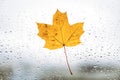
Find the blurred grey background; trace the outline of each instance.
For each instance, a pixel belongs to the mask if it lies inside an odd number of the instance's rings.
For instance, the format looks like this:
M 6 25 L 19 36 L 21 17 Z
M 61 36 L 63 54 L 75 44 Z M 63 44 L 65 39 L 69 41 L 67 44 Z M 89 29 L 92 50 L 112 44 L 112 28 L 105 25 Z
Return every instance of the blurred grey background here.
M 0 80 L 120 80 L 120 14 L 120 10 L 119 6 L 120 0 L 64 0 L 58 0 L 52 1 L 44 0 L 0 0 Z M 58 8 L 61 12 L 67 12 L 69 23 L 72 24 L 79 22 L 84 22 L 84 29 L 85 33 L 82 35 L 81 39 L 82 43 L 80 45 L 72 47 L 67 47 L 67 52 L 69 60 L 70 65 L 73 72 L 73 76 L 70 75 L 66 65 L 64 53 L 63 48 L 54 50 L 50 50 L 43 48 L 45 41 L 38 37 L 37 35 L 38 31 L 36 23 L 37 22 L 52 24 L 52 17 L 54 13 L 55 13 Z

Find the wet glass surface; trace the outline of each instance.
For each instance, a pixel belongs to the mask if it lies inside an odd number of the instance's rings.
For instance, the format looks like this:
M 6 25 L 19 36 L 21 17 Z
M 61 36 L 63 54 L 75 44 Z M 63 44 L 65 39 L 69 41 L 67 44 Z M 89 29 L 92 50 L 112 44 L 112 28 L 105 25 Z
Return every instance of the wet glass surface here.
M 111 0 L 107 1 L 103 0 L 85 0 L 67 1 L 69 0 L 63 1 L 65 0 L 57 1 L 59 0 L 54 1 L 50 1 L 44 0 L 45 1 L 37 0 L 0 0 L 0 80 L 120 80 L 120 15 L 119 0 Z M 74 75 L 70 75 L 66 64 L 64 52 L 63 48 L 54 50 L 49 50 L 45 48 L 43 48 L 45 41 L 39 37 L 37 35 L 38 31 L 36 23 L 37 22 L 52 24 L 52 17 L 55 12 L 58 9 L 63 12 L 67 11 L 68 18 L 71 25 L 72 24 L 78 22 L 84 22 L 84 29 L 85 33 L 82 35 L 81 39 L 82 43 L 79 45 L 72 47 L 68 47 L 66 48 L 70 65 Z

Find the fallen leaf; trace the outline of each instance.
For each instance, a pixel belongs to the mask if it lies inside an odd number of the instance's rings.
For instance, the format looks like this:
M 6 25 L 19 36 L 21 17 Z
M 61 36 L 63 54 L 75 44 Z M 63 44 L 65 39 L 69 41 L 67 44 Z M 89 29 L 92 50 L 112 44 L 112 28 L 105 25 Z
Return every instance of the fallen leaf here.
M 66 50 L 65 46 L 69 47 L 70 46 L 75 46 L 81 43 L 80 39 L 79 39 L 84 32 L 83 27 L 83 25 L 84 23 L 79 22 L 72 25 L 70 25 L 68 21 L 67 15 L 66 11 L 65 13 L 61 13 L 58 9 L 55 14 L 53 16 L 53 23 L 52 25 L 48 24 L 41 23 L 37 23 L 39 32 L 38 35 L 40 37 L 46 41 L 45 45 L 44 46 L 44 47 L 49 49 L 52 50 L 59 48 L 65 47 L 64 48 L 64 52 L 66 57 L 66 61 L 71 75 L 72 75 L 72 72 L 69 65 L 67 56 L 66 51 Z

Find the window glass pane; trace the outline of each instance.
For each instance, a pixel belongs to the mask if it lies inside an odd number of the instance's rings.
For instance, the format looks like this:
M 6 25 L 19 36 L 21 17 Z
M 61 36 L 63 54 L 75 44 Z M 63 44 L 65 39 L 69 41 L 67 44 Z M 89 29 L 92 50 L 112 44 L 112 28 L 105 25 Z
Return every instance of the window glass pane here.
M 0 0 L 0 80 L 119 80 L 120 78 L 120 14 L 120 9 L 119 0 L 82 0 L 56 0 L 54 1 L 44 0 Z M 85 32 L 83 34 L 80 39 L 82 43 L 76 46 L 70 47 L 66 47 L 66 51 L 68 59 L 73 75 L 70 75 L 66 62 L 66 60 L 64 52 L 64 48 L 57 49 L 53 50 L 48 49 L 43 47 L 46 42 L 36 34 L 38 34 L 38 28 L 36 22 L 50 24 L 52 25 L 53 17 L 57 9 L 63 12 L 67 12 L 68 19 L 70 25 L 80 22 L 85 22 L 83 27 Z

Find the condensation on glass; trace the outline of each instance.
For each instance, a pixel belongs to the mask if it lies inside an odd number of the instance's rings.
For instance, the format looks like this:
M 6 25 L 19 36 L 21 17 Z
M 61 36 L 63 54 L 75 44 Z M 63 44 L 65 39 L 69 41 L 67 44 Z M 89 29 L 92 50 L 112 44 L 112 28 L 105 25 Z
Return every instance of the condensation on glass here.
M 43 0 L 45 1 L 37 0 L 4 0 L 0 0 L 0 80 L 120 80 L 120 24 L 120 16 L 119 14 L 120 10 L 119 5 L 120 1 L 118 0 L 115 1 L 111 0 L 107 1 L 103 0 L 94 0 L 88 1 L 90 0 L 70 1 L 51 1 Z M 85 33 L 82 35 L 81 39 L 82 43 L 80 45 L 73 47 L 67 47 L 67 53 L 70 65 L 74 75 L 70 75 L 65 61 L 65 56 L 62 48 L 60 49 L 54 50 L 50 50 L 43 48 L 45 41 L 37 36 L 38 32 L 36 22 L 44 22 L 50 24 L 52 24 L 52 17 L 51 17 L 58 8 L 62 12 L 66 11 L 69 19 L 70 24 L 72 24 L 76 22 L 84 22 L 84 29 Z

